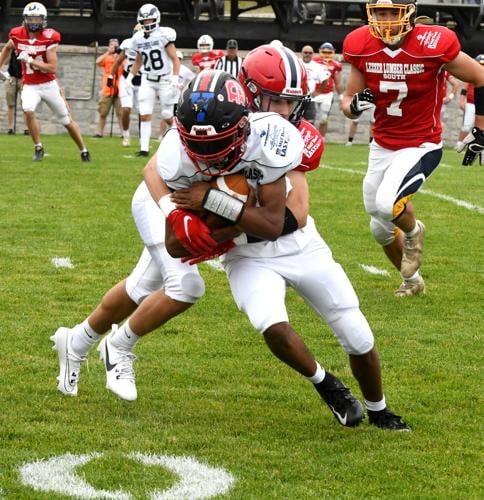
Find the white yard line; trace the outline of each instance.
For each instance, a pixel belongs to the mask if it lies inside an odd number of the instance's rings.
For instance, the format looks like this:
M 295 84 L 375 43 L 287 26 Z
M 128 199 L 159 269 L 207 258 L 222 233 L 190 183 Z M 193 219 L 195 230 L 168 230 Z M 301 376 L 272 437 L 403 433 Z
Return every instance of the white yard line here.
M 65 268 L 72 269 L 75 267 L 74 266 L 70 258 L 71 257 L 60 257 L 56 256 L 51 259 L 51 261 L 52 265 L 57 268 Z

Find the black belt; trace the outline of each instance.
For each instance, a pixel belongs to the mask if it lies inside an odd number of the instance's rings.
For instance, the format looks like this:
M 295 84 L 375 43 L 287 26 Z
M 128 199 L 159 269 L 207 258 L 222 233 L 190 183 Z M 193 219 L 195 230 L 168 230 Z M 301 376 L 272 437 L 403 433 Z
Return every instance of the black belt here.
M 146 78 L 147 80 L 151 82 L 158 82 L 163 78 L 169 75 L 170 74 L 167 74 L 159 75 L 155 77 L 150 77 L 147 73 Z

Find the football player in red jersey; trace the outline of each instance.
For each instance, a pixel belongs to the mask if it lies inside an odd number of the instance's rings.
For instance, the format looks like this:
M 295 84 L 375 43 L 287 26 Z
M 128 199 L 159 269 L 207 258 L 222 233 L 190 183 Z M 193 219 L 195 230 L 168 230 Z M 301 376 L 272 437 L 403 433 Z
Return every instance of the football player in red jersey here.
M 327 131 L 328 123 L 328 118 L 332 104 L 335 89 L 340 100 L 343 92 L 343 86 L 341 76 L 342 68 L 342 64 L 334 59 L 335 50 L 333 45 L 329 42 L 324 42 L 319 49 L 319 55 L 312 59 L 319 64 L 330 73 L 329 79 L 317 84 L 313 95 L 313 99 L 316 109 L 316 114 L 314 122 L 319 131 L 324 137 Z
M 22 75 L 23 87 L 21 95 L 22 105 L 29 131 L 35 145 L 33 161 L 41 161 L 44 156 L 44 150 L 40 137 L 40 131 L 35 115 L 35 111 L 41 101 L 45 102 L 53 112 L 60 124 L 64 125 L 79 148 L 82 161 L 87 162 L 91 160 L 90 155 L 86 148 L 78 124 L 73 121 L 62 92 L 56 80 L 56 72 L 58 63 L 56 49 L 60 42 L 60 34 L 56 31 L 47 27 L 47 10 L 40 2 L 31 2 L 24 7 L 23 14 L 23 26 L 12 28 L 9 34 L 9 40 L 0 54 L 0 67 L 8 60 L 13 50 L 17 53 L 17 57 L 22 63 Z
M 368 168 L 363 185 L 365 210 L 371 216 L 370 229 L 391 262 L 401 273 L 403 282 L 395 293 L 399 298 L 425 292 L 425 285 L 420 272 L 422 260 L 425 226 L 416 218 L 411 200 L 438 165 L 442 156 L 441 123 L 440 115 L 442 107 L 445 70 L 459 79 L 475 84 L 476 119 L 474 128 L 466 139 L 467 150 L 462 164 L 470 164 L 484 147 L 484 69 L 474 60 L 460 50 L 460 44 L 454 32 L 445 27 L 415 24 L 417 6 L 413 0 L 380 0 L 367 4 L 369 24 L 354 30 L 346 36 L 343 47 L 344 58 L 351 66 L 342 108 L 347 117 L 355 118 L 375 104 L 374 139 L 370 147 Z
M 199 51 L 192 56 L 192 64 L 197 70 L 201 71 L 205 69 L 214 69 L 216 64 L 218 60 L 224 56 L 224 51 L 217 49 L 213 50 L 214 42 L 210 35 L 205 34 L 205 35 L 200 36 L 197 42 L 197 47 Z
M 411 427 L 387 407 L 381 383 L 381 369 L 372 331 L 359 306 L 358 298 L 344 270 L 333 258 L 329 247 L 319 234 L 309 213 L 309 191 L 305 173 L 318 168 L 324 149 L 324 139 L 314 126 L 302 118 L 306 106 L 311 99 L 304 65 L 290 49 L 272 44 L 258 47 L 250 52 L 243 61 L 239 76 L 252 110 L 277 113 L 297 127 L 304 141 L 303 157 L 299 166 L 287 173 L 288 189 L 285 230 L 275 241 L 262 241 L 252 236 L 245 236 L 249 244 L 231 249 L 222 259 L 236 303 L 247 315 L 253 326 L 262 333 L 266 343 L 274 355 L 308 379 L 329 407 L 340 424 L 347 426 L 357 426 L 365 416 L 362 405 L 335 376 L 322 368 L 289 323 L 285 302 L 285 289 L 288 284 L 325 320 L 349 357 L 350 366 L 364 396 L 370 424 L 389 430 L 409 431 Z M 178 191 L 171 196 L 174 202 L 186 199 Z

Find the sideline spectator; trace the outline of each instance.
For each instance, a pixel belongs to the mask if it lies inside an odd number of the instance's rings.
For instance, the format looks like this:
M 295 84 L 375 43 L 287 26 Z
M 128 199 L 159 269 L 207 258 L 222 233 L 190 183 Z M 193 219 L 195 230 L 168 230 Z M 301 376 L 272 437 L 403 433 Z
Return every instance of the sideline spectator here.
M 226 48 L 226 54 L 216 61 L 215 69 L 222 70 L 230 74 L 235 78 L 237 78 L 242 64 L 242 58 L 238 54 L 238 43 L 236 39 L 231 39 L 227 41 Z
M 101 96 L 98 103 L 98 110 L 99 118 L 97 132 L 94 137 L 99 138 L 103 137 L 108 114 L 113 106 L 118 120 L 120 130 L 123 131 L 122 123 L 121 106 L 118 94 L 119 79 L 122 75 L 122 68 L 118 67 L 117 73 L 111 78 L 111 71 L 116 62 L 117 56 L 120 52 L 118 39 L 113 38 L 109 40 L 108 49 L 96 59 L 96 65 L 103 69 Z
M 22 89 L 22 69 L 21 64 L 18 60 L 14 52 L 12 52 L 8 68 L 8 73 L 9 77 L 5 82 L 5 91 L 7 107 L 7 118 L 8 134 L 11 135 L 15 134 L 15 118 L 17 106 L 17 98 L 20 94 Z M 29 135 L 29 134 L 25 120 L 25 114 L 24 116 L 24 135 Z
M 301 61 L 306 70 L 308 82 L 308 86 L 311 97 L 311 101 L 305 111 L 304 116 L 311 124 L 314 124 L 316 113 L 316 106 L 314 100 L 316 85 L 324 86 L 330 76 L 330 72 L 324 69 L 322 65 L 313 60 L 314 54 L 313 46 L 307 45 L 302 48 L 301 55 Z

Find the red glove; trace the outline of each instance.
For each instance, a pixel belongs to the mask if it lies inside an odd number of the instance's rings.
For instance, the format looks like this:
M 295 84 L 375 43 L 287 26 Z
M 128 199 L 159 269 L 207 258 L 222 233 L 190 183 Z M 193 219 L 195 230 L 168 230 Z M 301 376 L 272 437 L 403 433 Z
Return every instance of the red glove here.
M 217 242 L 210 236 L 210 230 L 203 220 L 199 216 L 194 213 L 179 209 L 175 209 L 168 215 L 167 219 L 172 226 L 173 230 L 178 241 L 194 255 L 194 256 L 212 251 L 217 246 Z
M 189 257 L 183 257 L 181 260 L 183 263 L 188 262 L 190 266 L 209 260 L 213 259 L 219 256 L 224 254 L 236 246 L 232 239 L 226 242 L 218 244 L 217 246 L 210 251 L 203 254 Z

